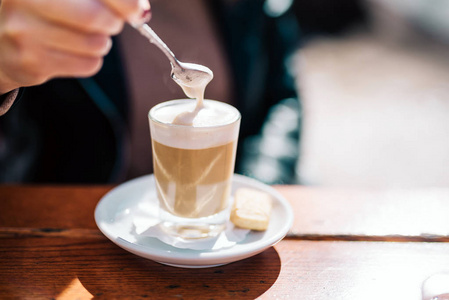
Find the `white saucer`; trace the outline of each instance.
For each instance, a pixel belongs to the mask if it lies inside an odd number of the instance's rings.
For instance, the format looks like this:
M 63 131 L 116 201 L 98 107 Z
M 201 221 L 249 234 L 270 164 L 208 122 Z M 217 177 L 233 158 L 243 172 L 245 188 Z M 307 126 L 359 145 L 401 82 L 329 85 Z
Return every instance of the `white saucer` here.
M 199 268 L 217 266 L 241 260 L 257 254 L 277 243 L 286 235 L 293 222 L 293 214 L 290 204 L 281 194 L 271 187 L 255 180 L 238 174 L 234 174 L 232 185 L 232 195 L 239 187 L 248 187 L 258 189 L 269 193 L 273 199 L 273 208 L 268 229 L 262 232 L 251 231 L 244 240 L 229 248 L 220 249 L 216 251 L 181 249 L 170 246 L 154 238 L 137 236 L 134 232 L 133 217 L 139 214 L 139 206 L 145 201 L 149 201 L 156 192 L 153 175 L 148 175 L 131 180 L 116 187 L 106 194 L 98 203 L 95 212 L 95 222 L 104 235 L 117 245 L 134 254 L 161 263 L 173 266 L 188 268 Z

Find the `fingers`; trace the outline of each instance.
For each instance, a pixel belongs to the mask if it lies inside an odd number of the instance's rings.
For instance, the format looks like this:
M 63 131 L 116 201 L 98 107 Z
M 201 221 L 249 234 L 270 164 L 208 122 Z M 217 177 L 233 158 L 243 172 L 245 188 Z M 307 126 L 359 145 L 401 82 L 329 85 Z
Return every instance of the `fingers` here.
M 113 35 L 117 34 L 122 30 L 125 20 L 101 0 L 63 0 L 65 1 L 43 0 L 39 1 L 33 0 L 22 0 L 33 13 L 33 15 L 38 15 L 47 20 L 58 24 L 85 32 Z
M 68 53 L 64 51 L 54 50 L 50 50 L 45 48 L 35 49 L 33 54 L 28 52 L 22 53 L 17 52 L 10 56 L 10 60 L 3 62 L 1 71 L 11 71 L 2 74 L 11 82 L 16 82 L 14 88 L 22 86 L 28 86 L 40 84 L 52 78 L 59 77 L 87 77 L 96 74 L 100 69 L 103 63 L 103 57 L 89 57 Z M 10 72 L 15 69 L 21 72 Z
M 78 29 L 84 31 L 113 35 L 118 34 L 124 26 L 124 22 L 141 23 L 148 21 L 151 16 L 151 8 L 148 0 L 63 0 L 65 1 L 43 0 L 39 1 L 33 0 L 20 0 L 37 14 L 51 21 Z
M 49 69 L 48 73 L 50 78 L 59 77 L 87 77 L 91 76 L 95 74 L 99 71 L 102 66 L 103 62 L 103 57 L 89 57 L 78 55 L 69 54 L 69 53 L 56 50 L 49 54 L 52 56 L 52 65 L 49 65 Z
M 112 46 L 112 42 L 110 36 L 105 34 L 86 32 L 70 27 L 60 26 L 52 22 L 35 15 L 24 13 L 22 11 L 22 16 L 18 16 L 20 12 L 16 12 L 17 17 L 8 19 L 9 20 L 0 23 L 3 34 L 4 43 L 8 42 L 17 47 L 19 52 L 33 52 L 35 48 L 46 48 L 63 51 L 74 54 L 95 57 L 101 57 L 107 54 Z
M 81 77 L 94 75 L 101 68 L 103 61 L 103 56 L 108 53 L 112 45 L 111 36 L 120 32 L 125 22 L 139 19 L 141 24 L 144 17 L 150 17 L 150 6 L 148 0 L 0 0 L 0 73 L 0 89 L 9 89 L 24 86 L 40 84 L 51 78 L 63 76 L 70 76 Z
M 36 26 L 36 31 L 34 36 L 30 37 L 30 39 L 40 39 L 40 41 L 36 41 L 36 43 L 40 43 L 45 46 L 51 49 L 63 51 L 74 54 L 82 55 L 90 57 L 101 57 L 106 55 L 112 47 L 112 41 L 110 36 L 108 35 L 96 33 L 85 33 L 75 29 L 57 27 L 59 26 L 54 26 L 50 23 L 42 22 L 40 26 Z M 45 36 L 45 40 L 41 38 Z

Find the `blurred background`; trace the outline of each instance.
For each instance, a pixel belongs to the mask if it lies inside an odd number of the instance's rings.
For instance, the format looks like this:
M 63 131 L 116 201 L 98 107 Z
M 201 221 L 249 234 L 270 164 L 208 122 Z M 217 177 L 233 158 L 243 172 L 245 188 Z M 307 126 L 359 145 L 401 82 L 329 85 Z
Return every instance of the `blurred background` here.
M 439 187 L 449 186 L 449 0 L 318 0 L 314 1 L 300 0 L 294 4 L 303 33 L 303 42 L 294 59 L 298 87 L 303 108 L 300 154 L 296 170 L 296 179 L 300 184 L 345 187 Z
M 296 184 L 345 187 L 449 187 L 449 0 L 173 0 L 151 0 L 153 15 L 151 25 L 177 55 L 180 60 L 201 63 L 214 70 L 214 80 L 207 86 L 206 97 L 231 103 L 241 111 L 242 117 L 236 172 L 253 177 L 268 184 Z M 153 172 L 147 112 L 154 105 L 166 100 L 185 97 L 182 91 L 170 78 L 170 67 L 160 51 L 128 25 L 117 37 L 101 71 L 91 78 L 83 79 L 70 78 L 56 79 L 39 86 L 26 88 L 20 103 L 0 119 L 0 182 L 22 182 L 117 183 Z

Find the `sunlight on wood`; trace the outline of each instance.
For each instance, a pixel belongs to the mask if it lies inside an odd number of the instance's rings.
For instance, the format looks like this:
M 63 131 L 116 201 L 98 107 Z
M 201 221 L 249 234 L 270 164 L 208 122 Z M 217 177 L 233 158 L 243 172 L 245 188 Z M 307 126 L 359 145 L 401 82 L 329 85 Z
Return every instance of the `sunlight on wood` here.
M 89 293 L 79 280 L 78 278 L 74 278 L 67 287 L 56 299 L 93 299 L 93 295 Z

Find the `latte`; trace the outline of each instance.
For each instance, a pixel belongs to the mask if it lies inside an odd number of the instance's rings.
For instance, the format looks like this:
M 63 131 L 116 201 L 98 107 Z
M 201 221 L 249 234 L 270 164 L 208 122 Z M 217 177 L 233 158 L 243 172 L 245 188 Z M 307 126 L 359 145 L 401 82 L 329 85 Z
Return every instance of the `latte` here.
M 175 221 L 169 221 L 177 226 L 189 227 L 189 232 L 195 227 L 213 227 L 222 226 L 227 219 L 226 217 L 214 218 L 228 208 L 232 177 L 234 170 L 236 150 L 240 121 L 240 114 L 237 109 L 225 103 L 211 100 L 204 100 L 203 106 L 198 110 L 195 100 L 182 99 L 162 103 L 152 108 L 149 114 L 153 153 L 153 164 L 157 191 L 161 209 L 162 219 L 179 218 Z M 181 117 L 182 121 L 178 122 Z
M 196 218 L 205 217 L 216 214 L 227 207 L 230 190 L 230 182 L 234 167 L 234 161 L 235 143 L 233 142 L 220 146 L 202 149 L 183 149 L 166 146 L 153 140 L 154 169 L 154 173 L 157 179 L 157 191 L 162 208 L 174 215 L 187 218 Z

